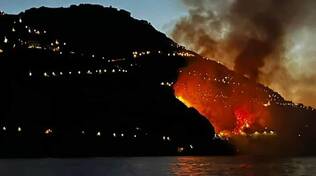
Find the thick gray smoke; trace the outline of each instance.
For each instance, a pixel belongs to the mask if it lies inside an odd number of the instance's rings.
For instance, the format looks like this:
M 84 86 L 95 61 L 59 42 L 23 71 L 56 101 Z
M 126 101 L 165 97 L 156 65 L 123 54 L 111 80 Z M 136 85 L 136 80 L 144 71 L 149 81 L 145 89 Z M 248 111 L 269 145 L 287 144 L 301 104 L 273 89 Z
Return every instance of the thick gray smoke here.
M 181 0 L 189 11 L 189 15 L 179 20 L 175 26 L 171 34 L 176 41 L 203 55 L 220 61 L 230 68 L 252 79 L 263 83 L 280 92 L 283 96 L 296 102 L 302 102 L 307 104 L 316 106 L 316 68 L 316 37 L 313 36 L 316 32 L 316 1 L 314 0 Z

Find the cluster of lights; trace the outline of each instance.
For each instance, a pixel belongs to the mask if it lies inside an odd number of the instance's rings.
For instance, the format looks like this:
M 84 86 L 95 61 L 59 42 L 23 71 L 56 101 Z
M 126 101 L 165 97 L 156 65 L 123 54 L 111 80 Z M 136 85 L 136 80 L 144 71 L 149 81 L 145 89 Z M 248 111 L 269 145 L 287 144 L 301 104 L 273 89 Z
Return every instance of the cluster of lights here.
M 214 83 L 220 85 L 218 86 L 228 85 L 232 87 L 233 88 L 232 90 L 233 93 L 238 93 L 243 94 L 245 93 L 241 88 L 240 92 L 236 92 L 236 89 L 235 91 L 234 87 L 238 87 L 242 85 L 241 84 L 239 81 L 234 80 L 231 76 L 227 75 L 224 75 L 220 77 L 215 77 L 215 76 L 208 73 L 203 73 L 196 70 L 191 70 L 186 73 L 186 76 L 191 77 L 195 77 L 192 79 L 197 80 L 201 80 L 210 82 L 212 84 Z M 223 92 L 224 91 L 219 91 L 214 94 L 215 93 L 210 90 L 208 90 L 205 92 L 203 91 L 202 86 L 202 82 L 196 84 L 197 90 L 197 91 L 202 92 L 204 92 L 201 97 L 203 101 L 209 101 L 218 102 L 228 98 L 230 97 Z M 232 106 L 226 103 L 224 107 L 230 108 Z M 178 71 L 181 73 L 183 73 L 182 69 Z
M 235 93 L 245 94 L 248 93 L 243 90 L 241 88 L 239 93 L 234 88 L 235 86 L 240 87 L 241 85 L 240 81 L 235 81 L 231 76 L 225 75 L 218 77 L 213 76 L 208 73 L 203 73 L 196 70 L 192 70 L 187 72 L 187 76 L 189 76 L 197 78 L 200 80 L 208 81 L 212 81 L 223 85 L 230 85 L 233 89 L 232 92 Z M 265 100 L 257 100 L 255 97 L 253 100 L 249 100 L 250 103 L 257 103 L 255 102 L 264 101 L 260 104 L 265 107 L 267 108 L 274 104 L 282 106 L 290 106 L 294 108 L 299 108 L 312 111 L 316 111 L 314 108 L 302 105 L 303 104 L 296 104 L 291 102 L 285 101 L 284 100 L 280 95 L 274 92 L 267 88 L 262 89 L 267 95 L 267 99 Z M 220 91 L 215 95 L 212 97 L 214 97 L 213 102 L 219 102 L 218 98 L 222 98 L 223 99 L 228 98 L 228 96 L 224 95 L 224 93 Z M 205 101 L 209 101 L 212 96 L 210 94 L 206 93 L 205 92 L 203 97 L 201 98 L 205 100 Z M 199 88 L 202 85 L 200 84 L 195 85 Z M 227 107 L 232 107 L 229 105 L 224 105 Z M 179 70 L 180 73 L 183 73 L 183 71 Z
M 95 75 L 107 73 L 127 73 L 129 69 L 125 68 L 117 68 L 110 69 L 96 69 L 86 70 L 64 71 L 55 71 L 39 73 L 39 75 L 46 77 L 59 77 L 69 75 Z M 49 42 L 48 46 L 43 46 L 33 41 L 25 41 L 18 39 L 21 45 L 26 45 L 30 49 L 48 49 L 54 52 L 61 54 L 66 53 L 62 48 L 69 45 L 66 42 L 56 39 L 51 42 Z M 195 70 L 188 72 L 188 76 L 197 76 L 204 80 L 213 81 L 225 85 L 229 85 L 240 86 L 240 83 L 238 81 L 234 81 L 233 78 L 227 75 L 223 77 L 213 77 L 207 73 L 200 73 Z M 271 106 L 272 103 L 283 106 L 290 106 L 295 107 L 302 108 L 315 111 L 315 109 L 301 105 L 297 105 L 291 102 L 285 102 L 281 96 L 276 93 L 270 93 L 267 88 L 263 90 L 268 94 L 268 98 L 266 102 L 262 102 L 262 106 L 267 107 Z M 148 50 L 146 51 L 136 51 L 132 52 L 132 57 L 136 58 L 153 54 L 163 55 L 172 57 L 175 56 L 190 57 L 194 57 L 195 55 L 186 51 L 175 52 L 171 52 L 153 51 Z M 112 59 L 107 59 L 103 56 L 99 57 L 95 54 L 86 54 L 78 52 L 73 51 L 69 51 L 69 54 L 73 55 L 77 53 L 81 56 L 87 56 L 95 60 L 97 59 L 104 60 L 109 63 L 123 62 L 127 60 L 126 58 Z M 46 30 L 39 30 L 35 28 L 31 27 L 27 25 L 23 25 L 27 33 L 34 35 L 40 35 L 48 33 Z M 222 100 L 228 98 L 223 92 L 218 92 L 214 97 L 213 101 L 217 102 L 219 98 Z M 266 135 L 275 135 L 274 131 L 260 133 L 258 132 L 251 134 L 251 136 Z M 212 96 L 208 93 L 204 93 L 202 99 L 209 101 Z M 161 86 L 167 86 L 172 87 L 174 83 L 172 82 L 161 82 Z M 4 36 L 2 41 L 5 45 L 11 42 L 7 36 Z M 16 33 L 19 28 L 17 26 L 13 25 L 11 32 Z M 124 133 L 119 134 L 113 133 L 113 137 L 124 137 Z M 44 134 L 51 134 L 53 133 L 52 129 L 46 129 Z M 14 24 L 23 24 L 23 20 L 19 18 L 18 22 L 14 21 Z M 35 76 L 33 72 L 29 70 L 28 75 L 30 77 Z M 169 141 L 171 137 L 163 136 L 163 140 Z M 101 136 L 102 134 L 99 130 L 96 134 L 97 136 Z M 231 105 L 225 105 L 224 108 L 231 108 Z M 18 127 L 17 131 L 21 132 L 23 128 Z M 2 129 L 5 132 L 7 129 L 4 125 Z M 4 50 L 0 48 L 0 53 L 4 53 Z M 247 93 L 241 90 L 240 94 L 244 94 Z M 136 66 L 136 64 L 130 64 L 131 67 Z M 132 136 L 135 138 L 138 136 L 136 134 Z M 82 134 L 85 134 L 85 131 L 81 131 Z M 219 136 L 224 136 L 224 134 L 219 134 Z M 202 85 L 197 84 L 198 88 Z M 207 60 L 212 60 L 208 58 L 204 58 Z M 303 135 L 298 134 L 299 137 Z M 16 43 L 12 46 L 15 47 Z M 181 69 L 179 73 L 182 73 Z M 242 132 L 239 134 L 243 134 Z
M 35 28 L 31 28 L 30 26 L 26 25 L 23 24 L 23 22 L 22 18 L 17 19 L 19 20 L 13 22 L 11 30 L 12 33 L 17 33 L 19 29 L 20 29 L 24 30 L 20 32 L 25 32 L 32 35 L 37 35 L 46 34 L 46 31 L 44 30 L 42 31 Z M 21 38 L 17 39 L 18 43 L 22 46 L 27 46 L 27 48 L 32 49 L 43 49 L 41 45 L 36 42 L 31 41 L 27 42 L 28 41 L 22 41 L 24 40 L 20 39 Z M 10 39 L 5 36 L 4 37 L 3 43 L 6 44 L 12 43 L 13 44 L 13 48 L 15 48 L 17 44 L 12 40 L 8 40 Z M 1 48 L 2 52 L 4 51 Z M 46 49 L 45 47 L 44 49 Z
M 47 77 L 57 77 L 76 74 L 79 75 L 93 75 L 107 73 L 126 73 L 128 72 L 128 68 L 122 68 L 121 66 L 115 65 L 116 68 L 110 69 L 108 70 L 103 68 L 101 69 L 88 70 L 84 71 L 83 70 L 71 71 L 57 71 L 38 73 L 42 76 Z M 21 46 L 26 46 L 26 48 L 31 49 L 36 49 L 51 50 L 52 52 L 56 52 L 59 54 L 63 54 L 66 52 L 61 48 L 67 46 L 67 43 L 62 41 L 58 39 L 56 39 L 51 42 L 50 42 L 48 46 L 44 46 L 34 41 L 23 41 L 22 39 L 18 39 L 19 43 L 20 41 Z M 96 59 L 99 58 L 100 60 L 104 60 L 108 63 L 114 63 L 126 61 L 126 59 L 124 58 L 112 59 L 105 59 L 105 57 L 104 56 L 100 57 L 96 57 L 96 54 L 91 54 L 90 56 L 86 55 L 92 59 Z M 28 30 L 28 33 L 33 34 L 33 33 L 38 35 L 42 34 L 46 34 L 48 32 L 45 30 L 41 31 L 34 28 L 34 29 L 27 25 L 23 27 Z M 85 56 L 86 54 L 78 52 L 73 51 L 69 51 L 69 54 L 73 55 L 77 53 L 81 56 Z M 9 43 L 9 39 L 5 36 L 4 35 L 3 43 L 7 44 Z M 35 72 L 29 71 L 28 74 L 29 77 L 35 76 Z M 13 28 L 12 26 L 12 32 L 17 32 L 15 25 Z M 20 18 L 17 23 L 23 24 L 23 20 Z M 130 67 L 134 67 L 138 64 L 130 64 Z M 4 50 L 0 49 L 0 53 L 4 53 Z M 16 20 L 13 24 L 17 24 Z M 15 43 L 14 46 L 15 48 Z
M 53 131 L 55 131 L 51 128 L 47 128 L 43 130 L 43 133 L 46 135 L 53 135 Z M 123 138 L 125 137 L 125 133 L 121 132 L 122 133 L 118 133 L 114 132 L 115 133 L 112 133 L 113 138 L 117 138 L 118 137 Z M 19 126 L 15 129 L 17 129 L 17 132 L 22 132 L 22 128 L 23 127 Z M 102 132 L 101 131 L 97 131 L 96 134 L 96 136 L 102 136 Z M 2 131 L 6 131 L 8 130 L 7 126 L 2 126 Z M 87 134 L 86 133 L 86 131 L 84 130 L 82 130 L 79 132 L 83 135 Z M 170 137 L 169 136 L 167 137 L 164 136 L 165 139 L 166 137 L 166 140 L 170 141 Z M 133 138 L 137 138 L 137 134 L 135 133 L 136 134 L 132 135 Z M 140 128 L 137 127 L 136 130 L 139 131 L 140 131 Z
M 177 54 L 178 56 L 187 57 L 194 57 L 195 55 L 191 53 L 187 52 L 178 52 Z
M 49 128 L 47 129 L 43 132 L 47 135 L 52 135 L 53 134 L 53 130 Z
M 162 137 L 163 141 L 171 141 L 171 138 L 168 136 L 164 136 Z
M 182 153 L 186 151 L 192 151 L 194 148 L 193 144 L 188 144 L 190 145 L 183 146 L 179 146 L 177 149 L 178 153 Z
M 267 103 L 264 104 L 265 108 L 266 107 L 270 106 L 272 102 L 277 105 L 282 106 L 290 107 L 295 108 L 303 109 L 311 111 L 316 111 L 316 109 L 312 108 L 313 107 L 306 106 L 302 104 L 296 104 L 292 102 L 288 101 L 286 101 L 278 94 L 274 92 L 273 92 L 267 88 L 263 90 L 268 94 L 268 98 Z
M 126 133 L 122 132 L 114 132 L 111 134 L 113 138 L 123 138 L 127 137 Z M 54 134 L 54 129 L 52 128 L 46 128 L 43 130 L 43 134 L 48 135 L 50 136 Z M 142 128 L 136 127 L 134 131 L 134 134 L 131 135 L 132 138 L 137 138 L 141 133 L 141 129 Z M 95 134 L 98 138 L 99 137 L 103 135 L 103 132 L 97 129 Z M 171 137 L 169 136 L 164 136 L 162 137 L 164 141 L 171 141 Z M 17 127 L 17 132 L 22 132 L 22 127 L 20 126 Z M 85 130 L 81 130 L 80 133 L 81 135 L 85 135 L 87 134 Z M 2 131 L 6 131 L 8 130 L 7 126 L 2 126 Z M 148 135 L 149 134 L 144 132 L 143 131 L 144 135 Z
M 17 128 L 17 132 L 22 132 L 22 127 L 18 126 Z M 2 131 L 7 131 L 7 127 L 6 126 L 2 126 Z
M 295 108 L 304 109 L 310 111 L 316 111 L 316 109 L 313 108 L 313 107 L 302 105 L 304 104 L 296 104 L 292 102 L 284 101 L 286 102 L 276 102 L 274 103 L 281 106 L 285 106 Z
M 233 135 L 235 136 L 240 136 L 256 138 L 261 137 L 276 137 L 277 135 L 277 133 L 271 130 L 269 131 L 264 131 L 260 132 L 256 131 L 252 133 L 246 133 L 242 131 L 239 132 L 241 133 L 237 133 Z M 227 140 L 232 136 L 231 132 L 227 131 L 222 131 L 215 135 L 216 138 L 226 139 Z
M 126 58 L 111 59 L 107 59 L 103 56 L 97 57 L 97 54 L 86 54 L 74 51 L 67 48 L 69 50 L 65 50 L 62 48 L 69 45 L 65 42 L 64 42 L 59 39 L 55 39 L 47 44 L 47 47 L 35 41 L 25 41 L 19 38 L 17 39 L 22 47 L 24 46 L 29 49 L 33 49 L 48 50 L 55 52 L 61 55 L 67 52 L 72 55 L 79 53 L 77 55 L 90 57 L 90 58 L 95 60 L 97 59 L 104 60 L 109 63 L 123 62 L 126 61 Z M 116 66 L 118 68 L 108 69 L 110 70 L 105 69 L 89 70 L 83 71 L 85 70 L 69 71 L 66 70 L 62 71 L 47 71 L 40 73 L 35 72 L 37 71 L 29 71 L 28 74 L 29 77 L 38 76 L 38 74 L 44 77 L 57 77 L 76 74 L 77 75 L 88 75 L 108 73 L 127 73 L 129 69 L 125 68 L 120 68 Z M 16 34 L 20 28 L 24 29 L 28 33 L 32 35 L 40 35 L 49 33 L 45 30 L 40 30 L 30 26 L 31 25 L 23 24 L 22 18 L 19 18 L 16 22 L 15 20 L 11 31 Z M 145 51 L 136 51 L 132 52 L 132 56 L 135 58 L 142 56 L 153 54 L 153 53 L 158 54 L 163 54 L 163 52 L 159 50 L 160 51 L 152 51 L 149 50 Z M 195 56 L 187 51 L 183 51 L 181 52 L 164 53 L 165 55 L 172 56 L 177 56 L 190 57 Z M 173 84 L 173 82 L 163 82 L 160 84 L 171 87 Z M 3 42 L 7 44 L 9 40 L 5 35 Z M 130 64 L 131 68 L 138 64 Z M 4 52 L 1 48 L 0 53 Z M 18 24 L 21 26 L 23 27 L 19 27 Z
M 47 33 L 47 31 L 45 30 L 41 30 L 34 28 L 36 27 L 31 27 L 25 24 L 23 24 L 23 22 L 22 18 L 19 18 L 18 21 L 14 21 L 13 28 L 12 26 L 11 33 L 12 31 L 14 33 L 19 31 L 16 29 L 22 29 L 20 28 L 18 28 L 20 27 L 16 25 L 21 25 L 23 30 L 26 30 L 25 32 L 31 35 L 42 35 Z M 31 43 L 25 42 L 22 41 L 24 40 L 19 39 L 20 43 L 25 45 L 27 44 L 31 44 L 27 47 L 30 48 L 35 48 L 39 49 L 39 44 L 36 45 L 38 46 L 33 46 L 37 44 L 30 42 Z M 23 31 L 21 31 L 23 32 L 25 31 Z
M 149 55 L 153 52 L 149 51 L 141 51 L 143 52 L 134 51 L 133 53 L 132 51 L 133 58 L 137 58 L 142 56 Z M 159 55 L 161 52 L 162 51 L 158 51 Z
M 166 81 L 168 82 L 161 82 L 160 84 L 161 86 L 165 86 L 172 87 L 174 83 L 175 82 L 170 82 Z
M 132 54 L 133 58 L 137 58 L 143 56 L 147 56 L 153 54 L 165 55 L 170 57 L 171 56 L 175 56 L 190 57 L 194 57 L 195 55 L 191 53 L 186 51 L 174 52 L 168 52 L 166 53 L 159 50 L 157 51 L 152 51 L 146 50 L 148 51 L 136 51 L 132 52 Z
M 216 61 L 218 64 L 223 65 L 225 64 L 223 63 L 219 60 L 217 60 L 217 62 L 215 58 L 203 57 L 204 60 L 211 61 Z
M 124 138 L 125 134 L 123 133 L 115 133 L 115 132 L 111 135 L 115 138 L 119 137 Z M 134 134 L 133 137 L 135 138 L 138 136 Z
M 248 135 L 252 137 L 269 136 L 277 136 L 277 135 L 274 131 L 270 130 L 271 131 L 264 131 L 261 133 L 257 131 L 251 134 Z M 241 135 L 245 135 L 247 134 L 243 134 Z
M 39 30 L 35 28 L 33 28 L 27 25 L 24 25 L 24 29 L 25 29 L 27 33 L 37 35 L 45 34 L 47 33 L 46 30 Z M 14 24 L 11 31 L 14 32 L 16 32 L 16 28 L 15 24 L 17 24 L 16 20 L 15 22 L 14 20 Z M 19 17 L 18 23 L 22 25 L 23 25 L 23 20 L 20 18 Z
M 128 73 L 128 70 L 126 69 L 116 69 L 112 68 L 114 69 L 100 69 L 90 70 L 82 71 L 84 70 L 66 71 L 59 71 L 45 72 L 38 74 L 44 77 L 58 77 L 76 75 L 99 75 L 107 73 Z M 35 76 L 33 72 L 31 71 L 29 71 L 28 74 L 29 77 Z
M 56 39 L 51 42 L 50 42 L 45 46 L 35 41 L 24 41 L 24 40 L 20 38 L 16 40 L 20 43 L 20 46 L 30 49 L 36 49 L 49 50 L 53 52 L 55 52 L 61 55 L 65 53 L 64 49 L 62 48 L 67 46 L 67 43 L 62 41 L 58 39 Z M 17 33 L 19 31 L 16 29 L 21 29 L 21 27 L 17 26 L 18 24 L 23 26 L 22 27 L 22 29 L 25 29 L 28 34 L 33 35 L 33 34 L 38 35 L 47 34 L 47 30 L 39 30 L 35 28 L 28 25 L 24 24 L 22 18 L 19 18 L 19 20 L 14 22 L 13 26 L 11 30 L 13 33 Z M 113 59 L 106 60 L 104 56 L 98 58 L 105 60 L 109 63 L 124 61 L 126 60 L 125 58 Z M 97 59 L 96 54 L 87 55 L 83 53 L 77 52 L 81 56 L 85 56 L 89 57 L 93 59 Z M 8 45 L 9 39 L 5 36 L 3 40 L 4 43 Z M 77 53 L 74 51 L 69 51 L 69 55 L 70 53 L 72 55 Z M 14 43 L 14 48 L 16 45 L 16 43 Z M 2 52 L 0 52 L 1 53 L 4 51 L 1 49 Z

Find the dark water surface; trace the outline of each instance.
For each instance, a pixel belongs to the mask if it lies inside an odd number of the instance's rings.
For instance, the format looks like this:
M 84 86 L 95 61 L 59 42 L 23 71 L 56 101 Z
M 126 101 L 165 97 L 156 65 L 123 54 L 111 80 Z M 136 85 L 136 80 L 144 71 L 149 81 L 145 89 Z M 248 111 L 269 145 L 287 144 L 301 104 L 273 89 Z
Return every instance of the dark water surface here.
M 0 160 L 0 176 L 98 176 L 137 175 L 141 176 L 180 175 L 199 175 L 222 176 L 316 176 L 316 158 L 275 158 L 259 157 L 242 156 L 238 157 L 155 157 L 115 158 L 102 158 L 80 159 L 4 159 Z

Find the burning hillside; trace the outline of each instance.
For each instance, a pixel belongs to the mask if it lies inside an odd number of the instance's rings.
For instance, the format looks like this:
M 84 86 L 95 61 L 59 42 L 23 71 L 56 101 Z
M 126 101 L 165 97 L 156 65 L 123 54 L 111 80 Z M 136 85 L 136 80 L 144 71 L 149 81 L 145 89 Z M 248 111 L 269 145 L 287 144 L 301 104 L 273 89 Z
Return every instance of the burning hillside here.
M 195 108 L 213 124 L 218 135 L 224 137 L 231 137 L 237 147 L 243 148 L 248 154 L 250 150 L 256 151 L 260 148 L 265 151 L 266 141 L 255 142 L 255 146 L 251 144 L 252 137 L 257 139 L 258 135 L 264 137 L 277 136 L 277 140 L 273 142 L 273 150 L 278 149 L 276 153 L 284 153 L 284 146 L 288 147 L 290 153 L 314 151 L 315 141 L 315 109 L 291 102 L 303 102 L 310 105 L 315 105 L 315 51 L 314 47 L 316 39 L 313 35 L 315 27 L 315 1 L 309 0 L 298 1 L 294 0 L 201 0 L 180 0 L 190 13 L 177 21 L 170 35 L 179 43 L 200 54 L 204 57 L 219 59 L 218 63 L 205 58 L 198 57 L 189 59 L 188 66 L 180 71 L 179 79 L 174 86 L 177 97 L 187 105 Z M 260 82 L 278 92 L 277 93 L 266 87 L 255 82 Z M 290 100 L 286 102 L 280 94 Z M 228 69 L 219 63 L 223 63 Z
M 186 104 L 198 109 L 202 114 L 206 116 L 215 127 L 217 133 L 226 131 L 234 134 L 257 130 L 261 130 L 269 126 L 270 121 L 269 110 L 266 105 L 269 104 L 269 99 L 266 93 L 261 90 L 263 89 L 258 89 L 256 84 L 252 83 L 245 78 L 236 76 L 233 72 L 227 72 L 226 68 L 214 62 L 201 59 L 194 60 L 196 61 L 191 61 L 190 65 L 182 70 L 177 82 L 174 87 L 177 97 Z M 222 74 L 226 72 L 228 74 Z
M 301 102 L 309 105 L 316 106 L 315 85 L 316 81 L 315 62 L 316 51 L 315 48 L 316 40 L 315 35 L 316 1 L 312 0 L 203 0 L 180 0 L 187 9 L 189 13 L 178 21 L 175 25 L 171 35 L 177 42 L 197 52 L 203 56 L 217 59 L 224 63 L 227 67 L 251 79 L 269 86 L 287 98 L 295 102 Z
M 196 108 L 200 113 L 207 117 L 209 121 L 213 124 L 217 133 L 224 136 L 260 133 L 272 133 L 281 131 L 280 126 L 279 117 L 272 111 L 274 107 L 282 108 L 285 107 L 290 107 L 294 108 L 299 106 L 291 102 L 286 101 L 277 93 L 268 88 L 261 85 L 247 78 L 228 69 L 222 65 L 209 59 L 196 56 L 188 59 L 188 66 L 180 70 L 179 78 L 174 85 L 175 92 L 178 99 L 188 106 Z M 300 105 L 300 108 L 308 110 L 312 110 L 312 108 Z

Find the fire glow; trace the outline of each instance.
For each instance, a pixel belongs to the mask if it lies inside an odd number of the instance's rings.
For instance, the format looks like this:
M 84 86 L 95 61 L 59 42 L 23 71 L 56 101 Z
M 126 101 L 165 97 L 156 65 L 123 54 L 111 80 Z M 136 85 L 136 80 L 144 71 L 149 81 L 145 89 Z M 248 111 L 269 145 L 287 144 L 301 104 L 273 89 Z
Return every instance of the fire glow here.
M 218 63 L 202 59 L 194 58 L 194 61 L 190 60 L 188 66 L 181 70 L 177 81 L 173 86 L 177 98 L 185 104 L 186 106 L 195 108 L 211 122 L 215 129 L 217 134 L 227 134 L 224 136 L 236 135 L 245 133 L 247 134 L 251 134 L 257 131 L 263 131 L 269 126 L 270 118 L 267 102 L 267 94 L 258 88 L 256 84 L 252 83 L 242 76 L 237 76 Z
M 179 100 L 189 108 L 192 107 L 192 106 L 189 101 L 188 101 L 181 96 L 179 96 L 175 97 Z

